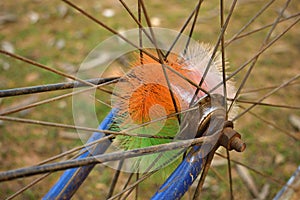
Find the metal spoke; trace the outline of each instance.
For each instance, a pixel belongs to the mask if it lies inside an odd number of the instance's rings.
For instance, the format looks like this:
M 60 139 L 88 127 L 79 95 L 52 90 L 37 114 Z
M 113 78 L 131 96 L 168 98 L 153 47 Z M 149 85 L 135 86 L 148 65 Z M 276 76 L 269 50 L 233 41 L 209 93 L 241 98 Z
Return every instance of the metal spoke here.
M 295 134 L 293 134 L 279 126 L 274 123 L 273 123 L 269 121 L 264 118 L 261 117 L 254 113 L 250 111 L 248 111 L 248 113 L 260 120 L 269 125 L 273 127 L 277 130 L 281 132 L 294 139 L 299 141 L 300 140 L 300 136 L 299 136 Z M 242 108 L 245 110 L 247 108 L 241 107 Z
M 224 33 L 221 37 L 221 53 L 222 71 L 223 89 L 223 93 L 225 105 L 224 106 L 226 111 L 227 111 L 227 88 L 226 77 L 226 73 L 225 54 L 224 37 Z M 224 4 L 223 0 L 221 0 L 220 3 L 220 21 L 221 29 L 224 25 Z M 226 120 L 228 119 L 228 112 L 226 112 Z
M 37 166 L 45 164 L 57 159 L 61 158 L 67 155 L 71 154 L 84 148 L 89 147 L 93 145 L 98 144 L 105 140 L 114 138 L 114 136 L 110 135 L 94 141 L 85 145 L 80 146 L 52 157 L 38 163 Z M 36 179 L 27 185 L 16 192 L 12 195 L 7 198 L 7 200 L 9 199 L 13 199 L 14 198 L 43 180 L 47 177 L 53 173 L 47 173 Z M 75 158 L 87 152 L 88 151 L 86 148 L 85 150 L 72 157 L 73 158 Z
M 268 7 L 269 7 L 273 4 L 275 0 L 271 0 L 260 9 L 262 10 L 260 10 L 245 24 L 233 37 L 227 41 L 226 42 L 226 46 L 230 44 L 232 41 L 236 40 L 237 37 L 246 29 L 262 14 L 266 11 Z
M 28 184 L 24 187 L 19 190 L 12 195 L 6 198 L 6 200 L 10 200 L 16 198 L 16 197 L 24 192 L 38 183 L 43 180 L 51 174 L 52 173 L 47 173 L 45 174 L 44 174 L 30 183 Z
M 256 33 L 265 29 L 273 26 L 273 23 L 271 23 L 269 24 L 264 26 L 260 28 L 258 28 L 256 29 L 243 34 L 241 34 L 234 39 L 235 40 L 227 41 L 225 42 L 226 46 L 230 45 L 231 43 L 243 38 L 251 35 L 252 34 Z M 280 19 L 278 23 L 281 23 L 286 21 L 289 20 L 293 19 L 300 16 L 300 13 L 297 13 L 293 15 L 285 18 Z
M 141 30 L 142 26 L 143 25 L 139 24 L 139 45 L 142 49 L 143 45 L 143 41 L 142 34 Z M 141 23 L 142 19 L 142 15 L 141 11 L 142 12 L 141 8 L 140 1 L 138 1 L 138 22 Z M 143 52 L 139 50 L 140 62 L 140 63 L 142 66 L 144 61 L 142 60 L 144 59 Z M 151 38 L 150 36 L 149 38 Z
M 279 86 L 277 85 L 271 85 L 273 86 L 269 86 L 253 89 L 243 89 L 241 93 L 242 94 L 254 93 L 266 90 L 274 89 L 275 88 Z M 295 82 L 288 84 L 287 87 L 290 86 L 292 86 L 299 85 L 300 83 L 296 81 Z
M 193 22 L 190 30 L 188 39 L 186 44 L 185 47 L 183 54 L 186 54 L 186 52 L 190 43 L 191 38 L 194 32 L 194 30 L 197 20 L 200 8 L 203 1 L 204 0 L 199 0 L 199 1 L 197 5 L 195 10 L 195 14 Z
M 229 13 L 226 19 L 222 28 L 215 46 L 213 50 L 212 54 L 204 72 L 200 81 L 198 85 L 201 87 L 207 75 L 217 51 L 218 48 L 222 38 L 226 30 L 232 15 L 237 2 L 237 0 L 234 0 L 232 3 Z M 190 103 L 190 105 L 192 105 L 199 91 L 200 90 L 196 89 L 195 93 Z
M 231 79 L 244 69 L 247 65 L 251 63 L 257 56 L 262 54 L 263 53 L 268 49 L 275 43 L 284 35 L 294 26 L 300 21 L 300 17 L 296 20 L 285 29 L 282 33 L 278 35 L 272 40 L 267 44 L 251 58 L 244 63 L 237 69 L 228 76 L 227 75 L 226 81 L 230 80 Z M 210 93 L 214 91 L 218 88 L 223 85 L 223 82 L 220 82 L 213 88 L 209 91 Z
M 263 102 L 266 98 L 289 86 L 298 84 L 300 74 L 293 75 L 290 79 L 278 85 L 249 90 L 244 89 L 260 56 L 281 38 L 295 25 L 300 21 L 300 13 L 283 17 L 291 0 L 286 0 L 275 20 L 271 23 L 247 32 L 250 26 L 271 7 L 276 0 L 269 0 L 257 11 L 253 12 L 254 14 L 230 39 L 226 40 L 226 32 L 238 2 L 237 0 L 233 0 L 228 11 L 224 7 L 224 1 L 220 0 L 220 28 L 217 40 L 213 47 L 209 61 L 199 82 L 195 83 L 171 67 L 166 65 L 168 57 L 184 32 L 188 32 L 189 36 L 184 48 L 183 55 L 187 52 L 199 15 L 203 0 L 198 0 L 182 26 L 168 50 L 163 52 L 159 47 L 160 41 L 152 27 L 145 0 L 138 0 L 137 15 L 127 4 L 125 0 L 118 0 L 129 15 L 131 20 L 135 22 L 134 26 L 139 28 L 139 36 L 137 44 L 100 20 L 96 18 L 69 0 L 61 0 L 89 19 L 115 35 L 139 51 L 139 62 L 143 66 L 146 55 L 161 65 L 163 74 L 165 78 L 174 108 L 171 114 L 128 128 L 119 132 L 59 123 L 5 116 L 56 101 L 95 89 L 99 89 L 112 95 L 118 95 L 111 92 L 111 87 L 100 87 L 118 82 L 120 77 L 92 79 L 84 80 L 24 57 L 0 49 L 0 53 L 48 71 L 73 80 L 74 81 L 28 87 L 0 90 L 0 98 L 5 97 L 54 91 L 83 87 L 87 88 L 36 102 L 17 108 L 9 108 L 0 112 L 0 120 L 65 129 L 80 130 L 90 132 L 96 132 L 105 133 L 105 137 L 87 144 L 74 148 L 38 163 L 37 165 L 4 172 L 0 172 L 0 182 L 42 174 L 44 174 L 7 198 L 11 199 L 38 183 L 52 173 L 63 170 L 95 164 L 100 164 L 112 161 L 119 161 L 119 165 L 113 176 L 106 199 L 125 199 L 131 197 L 138 199 L 139 189 L 139 184 L 158 171 L 158 169 L 153 169 L 158 160 L 162 157 L 163 152 L 178 149 L 185 149 L 195 145 L 201 144 L 205 141 L 214 140 L 210 137 L 205 137 L 179 141 L 141 148 L 120 151 L 98 155 L 76 160 L 72 159 L 65 161 L 54 161 L 63 157 L 69 158 L 75 154 L 79 154 L 88 151 L 89 147 L 99 144 L 102 140 L 111 140 L 118 136 L 164 139 L 175 139 L 169 136 L 158 136 L 147 134 L 140 134 L 130 131 L 172 117 L 176 117 L 180 125 L 181 114 L 195 109 L 179 110 L 174 93 L 168 73 L 173 73 L 194 87 L 196 91 L 193 95 L 190 105 L 194 103 L 199 91 L 205 93 L 204 97 L 208 96 L 218 88 L 222 86 L 226 112 L 226 120 L 228 117 L 228 113 L 233 110 L 235 104 L 240 102 L 242 110 L 232 121 L 237 120 L 246 114 L 249 114 L 290 137 L 300 141 L 299 137 L 265 118 L 259 116 L 251 111 L 255 106 L 265 106 L 283 109 L 300 110 L 299 105 L 286 105 Z M 252 56 L 232 73 L 227 75 L 226 63 L 227 47 L 234 42 L 270 27 L 265 37 L 264 41 Z M 228 161 L 228 181 L 224 180 L 230 189 L 230 198 L 234 200 L 233 188 L 232 165 L 240 165 L 265 178 L 274 182 L 279 185 L 284 186 L 284 182 L 231 158 L 228 148 L 226 154 L 222 155 L 213 151 L 208 154 L 200 179 L 193 198 L 198 199 L 215 153 Z M 159 154 L 153 162 L 149 164 L 148 169 L 142 175 L 136 174 L 136 180 L 132 179 L 134 173 L 130 174 L 124 188 L 119 192 L 117 185 L 120 180 L 120 174 L 125 159 L 132 158 L 150 154 Z M 202 85 L 206 83 L 205 79 L 216 59 L 219 50 L 221 55 L 222 81 L 209 91 L 202 89 Z M 233 98 L 229 95 L 231 90 L 226 83 L 239 73 L 246 71 Z M 240 95 L 249 93 L 266 91 L 259 99 L 244 99 Z M 153 44 L 156 52 L 144 48 L 144 43 L 149 40 Z M 280 34 L 274 35 L 275 29 L 281 30 L 278 24 L 286 22 L 286 26 Z M 106 105 L 111 106 L 90 94 L 91 99 Z M 221 177 L 215 172 L 223 182 L 225 176 Z
M 119 197 L 118 199 L 120 200 L 121 199 L 123 194 L 127 191 L 126 189 L 130 182 L 134 174 L 135 173 L 130 173 L 130 174 L 126 182 L 123 187 L 122 191 L 117 194 L 112 198 L 110 199 L 116 199 L 114 198 Z
M 76 88 L 82 87 L 86 87 L 87 85 L 82 83 L 78 81 L 72 81 L 68 82 L 58 83 L 52 84 L 48 84 L 35 86 L 19 88 L 0 90 L 0 98 L 7 97 L 22 95 L 29 94 L 40 93 L 45 92 L 62 90 Z M 84 80 L 85 81 L 94 84 L 92 85 L 97 85 L 112 81 L 117 79 L 120 77 L 113 77 L 109 78 L 99 78 Z
M 116 35 L 121 39 L 131 45 L 144 53 L 153 59 L 158 62 L 160 62 L 160 60 L 153 55 L 147 51 L 141 48 L 137 45 L 133 43 L 125 37 L 119 33 L 115 30 L 108 26 L 91 15 L 86 12 L 82 9 L 77 6 L 73 3 L 67 0 L 61 0 L 73 8 L 78 11 L 86 17 L 90 19 L 91 20 L 104 28 L 110 32 Z
M 199 0 L 199 1 L 196 7 L 191 13 L 180 30 L 178 35 L 176 37 L 174 41 L 167 52 L 164 59 L 166 60 L 169 55 L 176 44 L 180 37 L 181 36 L 188 25 L 192 18 L 195 13 L 195 12 L 199 12 L 201 5 L 203 1 L 204 0 Z
M 122 196 L 125 192 L 132 190 L 134 188 L 139 184 L 148 178 L 156 172 L 157 171 L 153 171 L 149 173 L 142 176 L 139 180 L 132 184 L 127 187 L 122 191 L 110 198 L 107 200 L 112 200 L 117 198 L 118 197 Z
M 278 104 L 266 103 L 254 101 L 248 100 L 237 99 L 236 102 L 240 103 L 249 104 L 254 104 L 258 105 L 271 107 L 278 108 L 284 108 L 289 109 L 300 110 L 300 106 L 283 105 Z M 227 98 L 227 100 L 232 101 L 234 100 L 231 98 Z
M 230 157 L 230 153 L 228 149 L 226 149 L 227 159 L 228 176 L 229 180 L 230 196 L 230 199 L 233 200 L 234 200 L 233 190 L 233 186 L 232 173 L 231 162 Z
M 296 80 L 300 77 L 300 74 L 299 74 L 295 76 L 294 77 L 287 81 L 282 84 L 265 95 L 258 100 L 256 101 L 259 103 L 261 102 L 268 97 L 275 93 L 279 90 L 283 88 L 290 83 Z M 238 119 L 248 112 L 252 109 L 258 104 L 256 103 L 252 105 L 246 109 L 241 113 L 236 116 L 232 121 L 234 121 Z
M 234 163 L 242 166 L 245 167 L 251 171 L 269 180 L 281 186 L 284 186 L 285 184 L 286 183 L 278 179 L 276 179 L 272 176 L 265 174 L 260 171 L 253 168 L 246 164 L 244 164 L 236 160 L 232 159 L 231 158 L 231 162 L 233 162 Z M 227 159 L 227 156 L 225 156 L 219 153 L 217 153 L 215 154 L 225 159 Z
M 194 193 L 193 200 L 199 199 L 200 194 L 202 190 L 205 179 L 207 175 L 212 161 L 216 150 L 218 147 L 219 146 L 215 146 L 209 153 L 206 158 L 205 163 L 202 169 L 202 171 L 199 182 L 198 183 L 198 184 Z
M 174 92 L 172 91 L 172 87 L 166 71 L 166 70 L 163 57 L 165 57 L 164 56 L 161 51 L 158 47 L 157 45 L 157 41 L 154 33 L 152 27 L 149 17 L 147 13 L 146 7 L 145 6 L 143 0 L 139 0 L 140 4 L 144 14 L 147 24 L 149 27 L 150 31 L 157 54 L 162 68 L 165 79 L 166 80 L 169 91 L 172 101 L 175 111 L 175 113 L 177 113 L 179 112 L 177 104 L 175 98 Z M 180 125 L 180 116 L 178 115 L 176 116 L 179 123 Z
M 227 98 L 226 75 L 225 56 L 224 33 L 221 37 L 221 53 L 222 71 L 223 89 L 224 98 L 226 114 L 226 121 L 228 118 L 228 113 L 229 111 L 227 107 Z M 228 177 L 229 181 L 230 197 L 231 200 L 234 200 L 233 191 L 233 186 L 231 169 L 230 154 L 228 149 L 226 149 L 227 156 L 228 160 L 227 158 Z M 224 1 L 222 0 L 220 2 L 220 21 L 221 29 L 224 25 Z
M 4 110 L 4 111 L 0 113 L 0 115 L 6 115 L 11 114 L 22 111 L 27 109 L 36 107 L 42 105 L 59 100 L 79 94 L 90 91 L 103 86 L 111 84 L 117 82 L 117 80 L 113 80 L 99 85 L 95 85 L 86 89 L 84 89 L 69 93 L 55 97 L 47 99 L 40 101 L 27 105 L 13 109 L 9 110 Z
M 39 125 L 44 126 L 54 127 L 58 128 L 73 129 L 91 132 L 96 132 L 109 134 L 116 135 L 120 135 L 134 137 L 154 138 L 161 139 L 172 139 L 172 137 L 164 136 L 160 136 L 144 134 L 131 134 L 133 133 L 128 134 L 125 130 L 123 131 L 118 132 L 107 130 L 101 130 L 93 128 L 79 126 L 64 124 L 57 123 L 44 121 L 35 120 L 29 119 L 25 119 L 21 118 L 4 116 L 0 116 L 0 120 L 4 120 L 9 121 L 23 123 Z
M 64 152 L 52 157 L 38 163 L 37 165 L 42 165 L 53 161 L 59 159 L 63 157 L 71 154 L 84 149 L 85 148 L 90 147 L 94 145 L 97 145 L 107 140 L 111 140 L 116 136 L 110 135 L 109 135 L 102 138 L 96 140 L 92 142 L 88 143 L 84 145 L 79 146 Z M 77 155 L 75 156 L 82 155 L 80 154 L 87 152 L 85 151 L 84 151 Z
M 120 152 L 115 152 L 107 154 L 100 155 L 96 155 L 92 157 L 88 157 L 80 159 L 74 160 L 63 161 L 61 162 L 29 167 L 25 168 L 21 168 L 16 170 L 12 170 L 4 172 L 0 172 L 0 181 L 5 181 L 12 180 L 18 178 L 24 177 L 51 172 L 59 171 L 71 168 L 75 168 L 93 164 L 106 163 L 106 162 L 135 157 L 142 156 L 154 153 L 158 153 L 166 151 L 169 151 L 177 149 L 186 148 L 197 144 L 201 144 L 205 141 L 209 142 L 215 138 L 208 136 L 199 138 L 186 140 L 178 142 L 173 142 L 165 144 L 158 145 L 142 148 Z
M 7 52 L 9 51 L 1 50 L 0 48 L 0 53 L 11 57 L 13 58 L 29 64 L 54 73 L 59 75 L 63 77 L 69 78 L 73 80 L 76 80 L 82 83 L 90 86 L 94 86 L 94 84 L 87 81 L 81 79 L 72 75 L 68 74 L 65 73 L 55 69 L 42 64 L 29 59 L 13 53 Z
M 122 166 L 123 166 L 124 160 L 125 159 L 123 159 L 119 161 L 118 167 L 115 172 L 114 176 L 110 185 L 109 191 L 107 195 L 107 198 L 110 198 L 113 194 L 115 187 L 118 181 Z
M 252 62 L 252 63 L 247 71 L 247 72 L 242 81 L 233 99 L 234 99 L 231 103 L 229 107 L 229 111 L 231 110 L 242 89 L 245 85 L 254 67 L 255 67 L 260 55 L 259 53 Z M 275 29 L 286 8 L 287 8 L 290 1 L 291 0 L 287 0 L 287 1 L 284 7 L 281 11 L 280 13 L 274 22 L 273 25 L 264 40 L 260 48 L 261 49 L 267 44 L 271 36 L 271 35 Z
M 140 30 L 138 30 L 144 32 L 144 33 L 150 41 L 153 45 L 154 43 L 154 42 L 150 35 L 149 34 L 145 29 L 141 23 L 141 16 L 140 3 L 138 0 L 138 19 L 136 18 L 130 9 L 127 5 L 123 0 L 119 0 L 119 1 L 123 6 L 127 12 L 128 12 L 130 16 L 135 22 L 138 26 Z M 140 50 L 138 50 L 142 53 L 143 52 L 142 49 L 142 45 L 140 45 Z M 141 37 L 141 32 L 139 33 L 140 35 L 140 39 Z

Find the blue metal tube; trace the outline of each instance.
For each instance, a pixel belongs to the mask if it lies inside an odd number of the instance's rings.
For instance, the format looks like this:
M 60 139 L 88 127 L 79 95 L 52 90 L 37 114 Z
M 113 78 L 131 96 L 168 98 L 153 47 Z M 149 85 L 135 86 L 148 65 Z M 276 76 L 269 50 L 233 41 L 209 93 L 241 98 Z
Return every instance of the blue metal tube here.
M 290 189 L 289 186 L 294 186 L 292 185 L 296 183 L 294 182 L 297 182 L 296 178 L 300 176 L 300 167 L 299 165 L 296 171 L 295 171 L 286 184 L 276 195 L 273 199 L 273 200 L 277 200 L 284 199 L 284 193 L 288 191 Z M 298 179 L 299 181 L 299 178 Z
M 169 199 L 167 200 L 180 199 L 192 184 L 197 177 L 201 171 L 203 167 L 203 163 L 205 162 L 206 157 L 203 158 L 203 156 L 199 150 L 202 146 L 197 146 L 193 147 L 193 151 L 188 152 L 189 153 L 181 163 L 176 169 L 168 178 L 151 199 L 154 200 Z
M 90 165 L 86 166 L 77 168 L 69 169 L 64 172 L 60 178 L 56 183 L 43 198 L 44 200 L 51 199 L 70 199 L 80 186 L 86 178 L 95 165 Z M 93 148 L 89 148 L 86 152 L 77 158 L 78 159 L 84 158 L 90 156 L 104 153 L 109 146 L 111 142 L 108 140 L 97 145 Z M 113 120 L 114 112 L 110 110 L 110 112 L 98 127 L 99 130 L 104 130 L 108 129 Z M 105 136 L 105 134 L 96 132 L 88 139 L 87 144 L 99 139 Z M 83 151 L 85 150 L 87 149 L 83 149 Z

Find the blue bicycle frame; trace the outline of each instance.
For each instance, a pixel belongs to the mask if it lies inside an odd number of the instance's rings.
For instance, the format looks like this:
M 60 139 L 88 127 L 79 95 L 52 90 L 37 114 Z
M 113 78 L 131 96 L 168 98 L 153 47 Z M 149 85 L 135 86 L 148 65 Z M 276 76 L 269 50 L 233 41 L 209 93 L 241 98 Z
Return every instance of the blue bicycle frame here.
M 87 166 L 77 168 L 69 169 L 65 171 L 57 182 L 42 199 L 70 199 L 80 186 L 87 177 L 95 165 L 89 165 Z M 111 142 L 108 140 L 100 144 L 102 145 L 97 145 L 93 148 L 83 149 L 82 152 L 87 151 L 75 159 L 85 158 L 92 155 L 98 155 L 104 153 L 109 146 Z M 104 130 L 108 129 L 112 121 L 113 117 L 113 111 L 111 111 L 101 123 L 98 128 L 100 130 Z M 96 132 L 88 139 L 87 144 L 102 138 L 106 134 Z
M 153 200 L 164 199 L 172 200 L 173 199 L 179 199 L 188 189 L 192 184 L 202 170 L 204 161 L 205 161 L 206 157 L 202 157 L 199 150 L 202 146 L 195 146 L 176 169 L 169 177 L 152 198 Z M 66 170 L 57 182 L 43 198 L 44 199 L 70 199 L 80 186 L 86 178 L 95 165 L 88 165 L 88 166 L 71 169 Z M 98 145 L 93 149 L 91 149 L 75 159 L 80 159 L 85 158 L 92 155 L 97 155 L 104 153 L 111 143 L 108 139 L 107 141 Z M 113 112 L 111 111 L 98 127 L 98 129 L 103 130 L 108 129 L 113 119 Z M 87 144 L 99 139 L 106 135 L 102 133 L 93 133 Z

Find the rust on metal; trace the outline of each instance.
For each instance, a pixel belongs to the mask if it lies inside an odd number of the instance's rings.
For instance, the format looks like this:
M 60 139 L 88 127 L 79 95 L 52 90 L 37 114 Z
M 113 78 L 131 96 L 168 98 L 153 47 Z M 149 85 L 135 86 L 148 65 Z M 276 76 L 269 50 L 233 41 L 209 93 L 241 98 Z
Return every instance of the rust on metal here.
M 241 139 L 241 135 L 233 129 L 233 123 L 229 121 L 225 122 L 224 128 L 221 135 L 219 139 L 219 144 L 229 150 L 234 150 L 238 152 L 242 152 L 245 150 L 246 146 L 246 145 Z

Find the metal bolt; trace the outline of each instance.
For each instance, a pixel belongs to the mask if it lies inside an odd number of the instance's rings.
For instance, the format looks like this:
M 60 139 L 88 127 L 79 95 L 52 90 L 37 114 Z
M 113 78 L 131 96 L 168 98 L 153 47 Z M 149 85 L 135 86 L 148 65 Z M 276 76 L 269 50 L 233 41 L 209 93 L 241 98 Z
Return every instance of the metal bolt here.
M 219 144 L 229 150 L 234 150 L 238 152 L 243 152 L 245 149 L 246 148 L 246 144 L 241 140 L 241 135 L 234 130 L 233 128 L 233 124 L 228 122 L 229 123 L 225 123 L 225 126 L 222 132 L 222 134 L 219 140 Z

